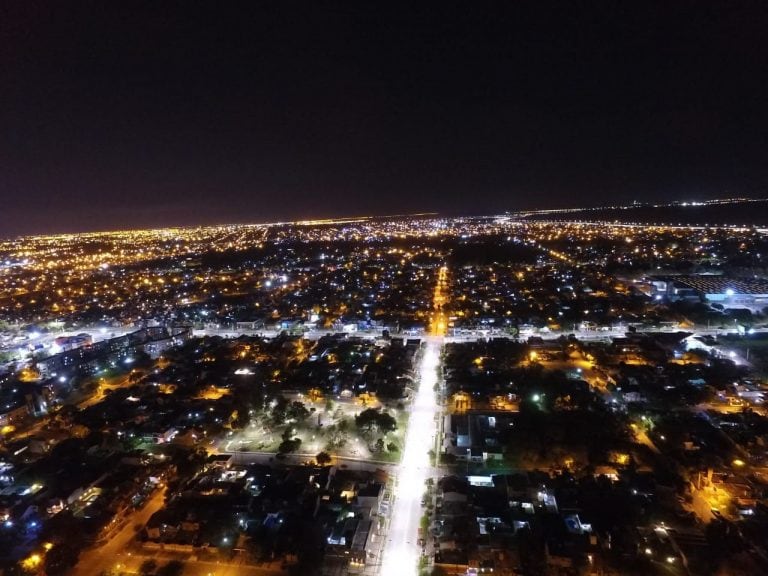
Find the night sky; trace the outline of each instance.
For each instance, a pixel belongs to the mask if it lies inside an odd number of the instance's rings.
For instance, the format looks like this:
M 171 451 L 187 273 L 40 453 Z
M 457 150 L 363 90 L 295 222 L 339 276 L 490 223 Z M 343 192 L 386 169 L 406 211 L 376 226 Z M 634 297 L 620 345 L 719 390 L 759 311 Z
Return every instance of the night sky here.
M 697 199 L 739 195 L 765 197 L 768 180 L 768 5 L 765 1 L 563 2 L 406 2 L 227 2 L 223 1 L 79 2 L 25 0 L 0 3 L 0 237 L 14 234 L 436 211 L 447 214 L 486 214 L 522 208 L 597 205 L 636 200 Z

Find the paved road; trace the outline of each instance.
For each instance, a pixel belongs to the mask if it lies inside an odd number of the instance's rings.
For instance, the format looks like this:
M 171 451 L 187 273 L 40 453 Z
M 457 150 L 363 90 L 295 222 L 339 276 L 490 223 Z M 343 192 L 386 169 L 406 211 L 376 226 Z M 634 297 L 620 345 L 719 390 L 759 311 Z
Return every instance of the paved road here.
M 145 524 L 155 512 L 161 509 L 164 503 L 165 488 L 157 491 L 144 507 L 128 516 L 127 521 L 121 530 L 105 544 L 87 550 L 82 554 L 76 567 L 70 572 L 71 576 L 99 576 L 103 571 L 115 568 L 117 564 L 121 564 L 131 559 L 126 550 L 136 534 L 136 526 Z
M 147 503 L 144 507 L 130 516 L 122 529 L 103 545 L 86 550 L 81 556 L 77 566 L 70 571 L 69 576 L 99 576 L 105 571 L 116 570 L 128 574 L 137 574 L 142 562 L 148 559 L 154 559 L 160 566 L 169 561 L 169 557 L 163 553 L 147 551 L 137 552 L 129 552 L 131 543 L 136 535 L 136 526 L 145 524 L 153 514 L 163 506 L 164 498 L 164 490 L 159 490 Z M 188 576 L 262 576 L 284 572 L 279 562 L 257 566 L 248 565 L 236 559 L 231 562 L 204 561 L 200 560 L 191 561 L 183 554 L 174 556 L 181 558 L 185 565 L 183 575 Z
M 258 566 L 247 564 L 236 559 L 227 562 L 219 561 L 189 560 L 176 553 L 175 557 L 183 563 L 183 576 L 267 576 L 286 573 L 280 562 L 275 562 Z M 159 553 L 147 553 L 121 554 L 113 560 L 113 568 L 120 567 L 116 570 L 123 575 L 135 575 L 139 573 L 139 569 L 144 561 L 152 559 L 156 562 L 158 566 L 162 566 L 170 561 L 169 557 Z
M 628 327 L 623 326 L 607 330 L 577 330 L 573 331 L 565 330 L 555 333 L 523 333 L 518 337 L 525 340 L 530 336 L 536 336 L 546 340 L 557 339 L 564 335 L 573 335 L 580 340 L 601 340 L 623 336 L 628 332 Z M 254 330 L 229 328 L 213 329 L 193 329 L 193 336 L 220 336 L 226 338 L 236 338 L 242 335 L 272 338 L 278 336 L 282 331 L 271 329 L 258 329 Z M 707 328 L 684 328 L 670 327 L 668 328 L 638 328 L 638 333 L 662 333 L 691 332 L 700 336 L 719 336 L 738 333 L 733 329 Z M 501 331 L 484 331 L 478 330 L 463 334 L 449 334 L 443 337 L 445 342 L 468 342 L 480 339 L 499 337 L 512 337 Z M 311 330 L 303 334 L 306 339 L 315 340 L 327 335 L 340 333 L 340 330 Z M 381 330 L 372 330 L 348 333 L 350 337 L 368 338 L 373 339 L 381 337 Z M 390 331 L 390 335 L 394 337 L 415 338 L 429 340 L 435 337 L 425 334 L 404 334 Z M 761 329 L 754 333 L 763 333 L 767 331 Z
M 440 344 L 438 339 L 429 339 L 423 353 L 420 366 L 420 383 L 411 411 L 408 433 L 394 492 L 395 499 L 386 543 L 383 555 L 382 576 L 409 576 L 417 574 L 417 567 L 420 550 L 418 543 L 418 532 L 421 515 L 421 500 L 425 490 L 425 480 L 432 471 L 428 453 L 434 444 L 434 436 L 436 432 L 435 419 L 438 408 L 433 388 L 437 381 L 437 370 L 439 362 Z
M 303 464 L 306 460 L 314 460 L 316 453 L 302 453 L 286 454 L 284 458 L 280 459 L 276 459 L 276 453 L 268 452 L 246 451 L 236 451 L 218 450 L 217 454 L 228 454 L 233 456 L 233 463 L 238 465 L 259 464 L 269 464 L 274 465 L 277 463 L 294 466 Z M 377 460 L 365 458 L 360 458 L 333 456 L 333 465 L 343 468 L 347 468 L 351 470 L 365 470 L 374 471 L 378 469 L 383 469 L 388 470 L 396 467 L 397 465 L 391 462 Z

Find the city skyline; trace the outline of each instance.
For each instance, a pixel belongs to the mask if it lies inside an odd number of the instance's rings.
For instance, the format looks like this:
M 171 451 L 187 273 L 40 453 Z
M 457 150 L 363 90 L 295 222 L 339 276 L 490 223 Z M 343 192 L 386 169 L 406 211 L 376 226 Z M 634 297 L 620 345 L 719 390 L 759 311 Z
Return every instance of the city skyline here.
M 134 227 L 126 226 L 109 229 L 92 228 L 79 230 L 0 235 L 0 240 L 10 240 L 27 237 L 74 238 L 125 233 L 169 233 L 176 230 L 213 229 L 292 226 L 314 226 L 373 223 L 378 221 L 412 219 L 449 219 L 503 218 L 510 217 L 522 221 L 578 221 L 609 224 L 623 223 L 629 226 L 647 226 L 658 224 L 668 227 L 677 225 L 684 228 L 703 227 L 741 229 L 753 227 L 764 227 L 768 222 L 761 210 L 768 198 L 718 198 L 706 200 L 679 200 L 657 203 L 640 203 L 636 201 L 626 205 L 572 206 L 558 208 L 535 206 L 520 211 L 507 211 L 497 214 L 443 214 L 436 212 L 416 212 L 407 214 L 351 215 L 324 218 L 277 221 L 241 221 L 204 223 L 196 222 L 184 225 L 145 227 Z
M 502 2 L 385 2 L 150 0 L 119 2 L 0 1 L 0 576 L 768 576 L 768 12 L 765 1 L 653 0 L 632 3 Z

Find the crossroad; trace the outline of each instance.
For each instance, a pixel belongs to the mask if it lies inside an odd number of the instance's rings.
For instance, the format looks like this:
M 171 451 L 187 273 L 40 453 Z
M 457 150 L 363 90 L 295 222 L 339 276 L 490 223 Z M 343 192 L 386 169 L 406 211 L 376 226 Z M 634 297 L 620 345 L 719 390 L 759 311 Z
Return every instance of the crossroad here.
M 419 528 L 422 515 L 422 497 L 426 489 L 426 481 L 435 471 L 428 452 L 435 446 L 436 420 L 440 412 L 435 390 L 437 384 L 441 350 L 445 343 L 477 340 L 497 336 L 493 334 L 477 333 L 445 336 L 445 318 L 441 308 L 444 301 L 442 290 L 446 272 L 442 272 L 434 304 L 430 335 L 415 335 L 425 343 L 418 364 L 419 383 L 410 408 L 410 416 L 401 465 L 397 466 L 384 462 L 364 461 L 352 458 L 340 459 L 339 465 L 368 470 L 391 469 L 396 476 L 390 520 L 380 559 L 380 576 L 413 576 L 417 574 L 421 548 L 419 544 Z M 84 559 L 75 570 L 74 574 L 85 574 L 84 567 L 96 565 L 105 570 L 117 563 L 125 565 L 136 564 L 141 560 L 141 556 L 120 555 L 134 535 L 134 526 L 144 524 L 152 513 L 162 506 L 162 498 L 158 493 L 144 509 L 130 517 L 130 523 L 105 545 L 84 555 Z M 212 335 L 235 337 L 245 334 L 273 337 L 279 333 L 269 330 L 225 330 L 207 329 L 194 332 L 195 336 Z M 251 452 L 245 453 L 231 452 L 239 463 L 270 462 L 273 454 Z M 579 340 L 602 339 L 623 335 L 624 329 L 617 329 L 606 332 L 575 332 Z M 304 336 L 314 340 L 326 335 L 329 331 L 314 331 Z M 380 338 L 380 333 L 373 331 L 353 334 L 368 338 Z M 698 335 L 724 333 L 716 330 L 695 330 Z M 311 455 L 295 455 L 290 463 L 296 463 Z M 231 566 L 233 573 L 251 573 L 246 571 L 238 572 L 239 567 Z

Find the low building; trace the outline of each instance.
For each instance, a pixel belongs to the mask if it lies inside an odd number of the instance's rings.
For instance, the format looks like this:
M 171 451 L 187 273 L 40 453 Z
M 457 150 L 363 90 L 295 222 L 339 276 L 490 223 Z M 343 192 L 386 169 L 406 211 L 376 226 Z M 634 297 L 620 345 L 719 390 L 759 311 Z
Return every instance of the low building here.
M 720 304 L 725 308 L 746 308 L 759 311 L 768 306 L 768 280 L 757 278 L 738 278 L 720 275 L 701 275 L 660 276 L 651 278 L 651 285 L 652 295 L 660 299 L 679 300 L 706 300 L 707 302 Z

